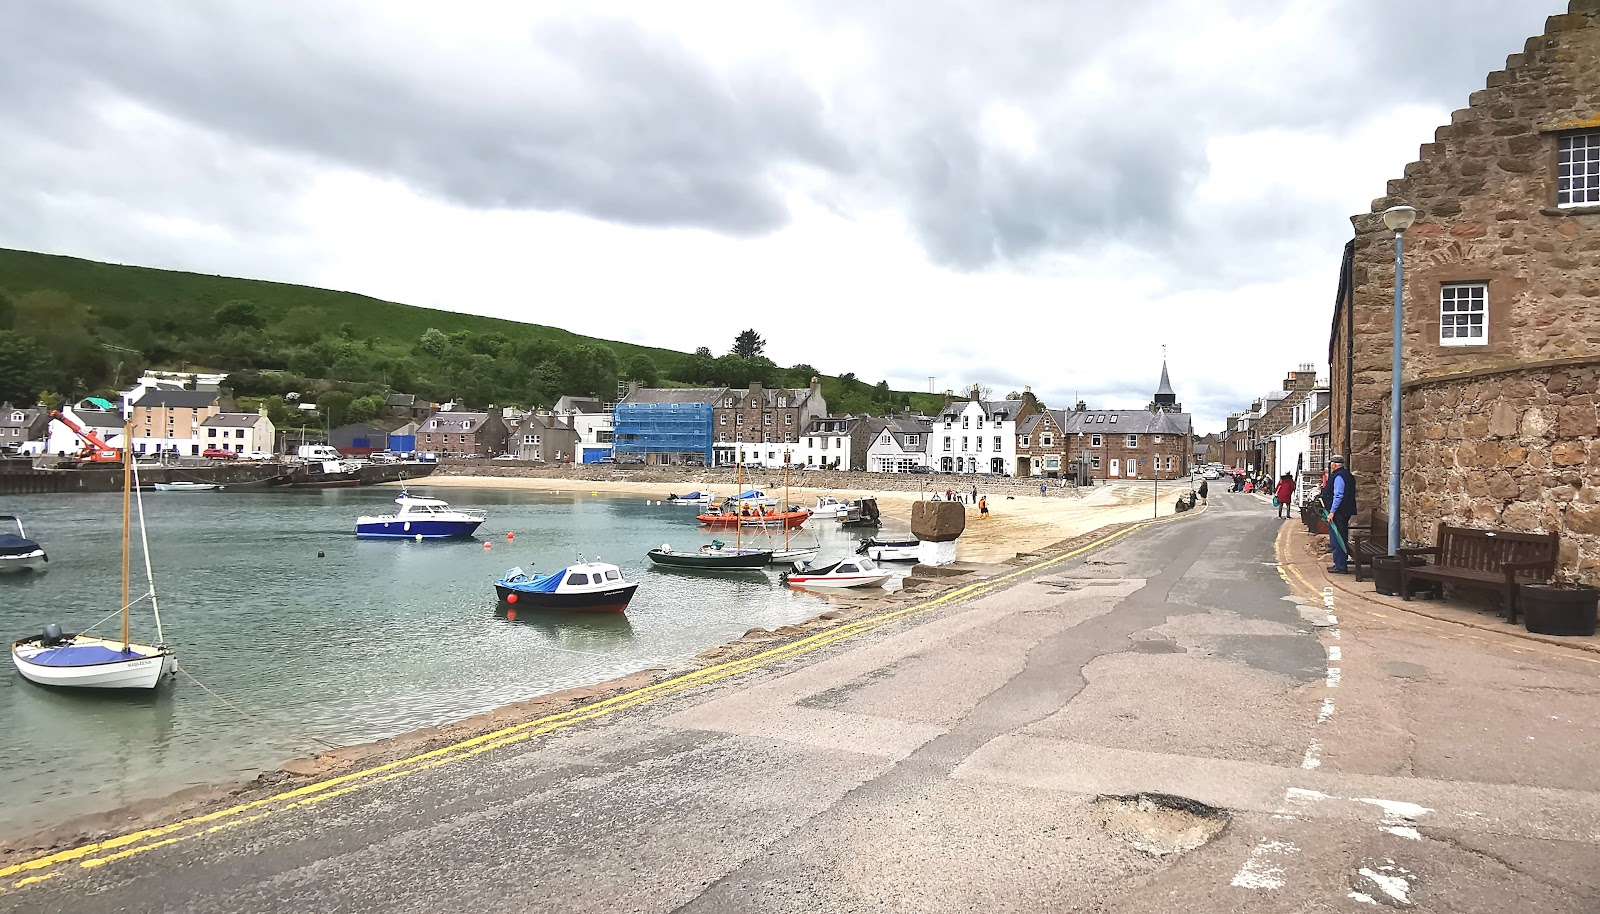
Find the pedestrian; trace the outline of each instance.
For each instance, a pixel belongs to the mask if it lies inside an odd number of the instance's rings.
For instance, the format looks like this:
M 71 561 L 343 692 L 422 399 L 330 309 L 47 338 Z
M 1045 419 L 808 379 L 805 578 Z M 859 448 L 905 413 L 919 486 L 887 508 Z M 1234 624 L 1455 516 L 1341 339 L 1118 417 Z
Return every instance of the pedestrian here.
M 972 503 L 977 503 L 979 499 L 978 490 L 976 485 L 973 485 L 972 490 Z
M 1041 497 L 1048 497 L 1048 483 L 1041 483 L 1040 487 L 1041 493 Z
M 1294 485 L 1291 474 L 1285 472 L 1279 480 L 1275 492 L 1275 503 L 1279 509 L 1279 517 L 1286 519 L 1290 517 L 1290 505 L 1294 492 Z
M 987 519 L 989 515 L 989 511 L 986 502 L 986 497 L 978 498 L 978 505 L 981 519 Z
M 1334 455 L 1330 460 L 1329 481 L 1321 493 L 1321 500 L 1327 512 L 1329 519 L 1333 565 L 1328 568 L 1329 573 L 1349 574 L 1347 548 L 1350 520 L 1357 511 L 1356 484 L 1354 478 L 1345 467 L 1344 456 Z
M 947 488 L 945 499 L 948 502 L 952 502 L 955 500 L 953 490 L 949 488 Z
M 1207 504 L 1208 492 L 1208 484 L 1206 480 L 1202 478 L 1198 491 L 1200 502 L 1203 505 Z

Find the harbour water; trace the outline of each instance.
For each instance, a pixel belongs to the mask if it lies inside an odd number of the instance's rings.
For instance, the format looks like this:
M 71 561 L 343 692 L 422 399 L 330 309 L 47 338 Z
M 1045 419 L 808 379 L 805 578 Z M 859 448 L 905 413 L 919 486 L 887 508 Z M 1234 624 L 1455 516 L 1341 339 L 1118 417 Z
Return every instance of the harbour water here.
M 712 538 L 693 521 L 694 508 L 647 503 L 643 498 L 493 489 L 415 490 L 488 513 L 478 539 L 464 542 L 358 541 L 352 533 L 356 516 L 388 511 L 397 489 L 145 494 L 148 529 L 166 634 L 180 661 L 215 697 L 182 676 L 153 695 L 84 694 L 37 687 L 7 667 L 0 685 L 0 838 L 198 784 L 238 780 L 324 746 L 364 742 L 458 719 L 502 705 L 650 667 L 672 665 L 754 628 L 792 624 L 826 610 L 821 597 L 781 586 L 775 568 L 763 575 L 709 575 L 651 569 L 645 553 L 655 545 L 692 548 Z M 20 515 L 51 557 L 48 573 L 0 577 L 0 631 L 8 642 L 54 622 L 73 632 L 116 613 L 119 582 L 120 495 L 7 497 L 2 510 Z M 579 555 L 615 563 L 641 586 L 626 616 L 544 618 L 526 612 L 514 623 L 497 614 L 491 581 L 511 566 L 548 572 Z M 822 541 L 824 558 L 851 552 L 858 539 L 829 521 L 811 521 L 797 537 Z M 148 608 L 135 609 L 135 639 L 154 640 Z M 95 630 L 114 635 L 119 626 L 113 617 Z M 135 594 L 143 579 L 135 551 Z

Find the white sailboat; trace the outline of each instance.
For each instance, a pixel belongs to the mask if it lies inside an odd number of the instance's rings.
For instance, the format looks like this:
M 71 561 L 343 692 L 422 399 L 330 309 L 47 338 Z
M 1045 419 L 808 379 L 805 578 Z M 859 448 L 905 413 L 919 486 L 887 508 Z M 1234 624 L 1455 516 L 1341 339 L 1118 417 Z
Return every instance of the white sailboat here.
M 41 634 L 16 640 L 12 646 L 13 663 L 25 678 L 37 684 L 60 687 L 110 689 L 152 689 L 175 670 L 175 653 L 165 642 L 153 578 L 142 501 L 137 482 L 137 466 L 124 449 L 121 639 L 99 637 L 86 632 L 66 634 L 55 624 L 46 625 Z M 136 602 L 149 601 L 155 622 L 157 642 L 154 646 L 132 642 L 130 635 L 130 602 L 131 506 L 137 499 L 139 528 L 148 589 Z M 130 425 L 123 440 L 133 439 Z

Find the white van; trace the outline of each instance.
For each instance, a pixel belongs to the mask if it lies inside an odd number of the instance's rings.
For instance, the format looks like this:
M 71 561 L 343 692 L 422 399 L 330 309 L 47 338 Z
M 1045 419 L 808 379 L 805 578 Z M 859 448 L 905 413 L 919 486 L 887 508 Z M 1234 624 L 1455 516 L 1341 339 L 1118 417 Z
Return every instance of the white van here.
M 342 459 L 337 449 L 327 445 L 300 445 L 297 450 L 297 455 L 300 459 L 317 461 Z

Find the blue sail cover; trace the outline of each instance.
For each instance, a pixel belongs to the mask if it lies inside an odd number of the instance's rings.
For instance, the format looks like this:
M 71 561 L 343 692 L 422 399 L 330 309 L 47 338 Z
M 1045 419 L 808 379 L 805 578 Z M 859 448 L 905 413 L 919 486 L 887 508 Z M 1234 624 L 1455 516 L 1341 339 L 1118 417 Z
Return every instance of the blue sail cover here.
M 552 593 L 556 591 L 566 576 L 567 568 L 559 571 L 544 575 L 536 575 L 527 581 L 506 585 L 516 590 L 525 592 L 540 593 Z
M 100 645 L 68 645 L 62 647 L 44 650 L 26 659 L 35 665 L 58 667 L 86 666 L 144 658 L 145 655 L 131 649 L 127 653 Z
M 764 492 L 754 489 L 753 489 L 736 496 L 739 499 L 752 499 L 765 497 Z

